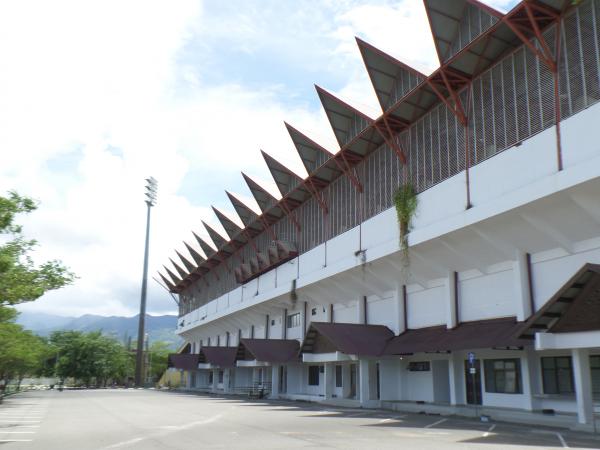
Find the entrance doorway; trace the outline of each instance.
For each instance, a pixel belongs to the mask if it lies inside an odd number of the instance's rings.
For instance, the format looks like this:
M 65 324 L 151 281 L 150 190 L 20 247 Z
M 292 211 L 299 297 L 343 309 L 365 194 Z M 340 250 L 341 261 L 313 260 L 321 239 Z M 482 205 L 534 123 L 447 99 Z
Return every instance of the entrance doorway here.
M 481 375 L 480 370 L 481 366 L 480 364 L 480 360 L 476 359 L 472 365 L 467 361 L 465 359 L 465 369 L 466 391 L 466 398 L 467 404 L 482 405 L 482 396 Z M 475 368 L 475 374 L 471 373 L 471 368 Z

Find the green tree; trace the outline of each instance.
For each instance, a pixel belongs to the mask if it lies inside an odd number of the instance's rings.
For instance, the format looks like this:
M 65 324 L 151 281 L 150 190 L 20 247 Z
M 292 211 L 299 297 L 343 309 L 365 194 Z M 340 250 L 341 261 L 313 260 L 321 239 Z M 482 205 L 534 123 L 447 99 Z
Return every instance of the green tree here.
M 17 379 L 19 384 L 22 379 L 26 376 L 36 376 L 43 372 L 46 362 L 50 355 L 51 351 L 45 341 L 41 338 L 28 331 L 24 330 L 21 326 L 7 320 L 0 323 L 0 361 L 0 380 L 4 380 Z M 6 312 L 9 308 L 0 308 L 0 313 Z
M 57 356 L 56 373 L 61 379 L 74 378 L 81 381 L 87 386 L 94 385 L 98 386 L 105 385 L 109 381 L 122 381 L 132 372 L 130 354 L 120 342 L 112 338 L 104 336 L 99 332 L 84 333 L 77 331 L 58 331 L 51 334 L 50 343 L 56 350 Z
M 150 375 L 154 381 L 158 381 L 164 372 L 167 368 L 167 362 L 169 353 L 172 353 L 168 343 L 161 341 L 156 341 L 150 345 L 149 351 L 150 367 Z
M 0 237 L 5 243 L 0 246 L 0 306 L 16 304 L 35 300 L 48 291 L 60 288 L 73 282 L 75 276 L 60 262 L 55 260 L 46 262 L 36 266 L 31 257 L 31 252 L 38 243 L 34 240 L 27 240 L 21 235 L 22 227 L 15 223 L 16 215 L 23 213 L 29 213 L 37 209 L 37 204 L 30 198 L 21 196 L 14 192 L 10 192 L 6 197 L 0 196 Z

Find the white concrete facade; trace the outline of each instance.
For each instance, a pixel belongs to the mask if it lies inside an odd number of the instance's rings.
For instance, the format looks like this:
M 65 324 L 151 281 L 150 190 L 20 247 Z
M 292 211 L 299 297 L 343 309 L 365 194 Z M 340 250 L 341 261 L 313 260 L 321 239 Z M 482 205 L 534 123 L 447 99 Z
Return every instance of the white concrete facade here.
M 396 336 L 408 330 L 437 326 L 453 329 L 462 323 L 509 317 L 524 321 L 541 308 L 572 275 L 586 263 L 600 263 L 600 102 L 560 122 L 562 168 L 557 167 L 557 131 L 554 125 L 469 169 L 470 208 L 466 208 L 466 175 L 463 171 L 418 194 L 419 205 L 409 237 L 409 264 L 406 270 L 399 245 L 399 232 L 394 207 L 385 211 L 185 315 L 178 332 L 188 343 L 224 342 L 228 332 L 231 346 L 238 345 L 238 337 L 304 340 L 311 322 L 353 323 L 387 326 Z M 531 414 L 539 424 L 560 416 L 573 426 L 591 427 L 594 420 L 594 393 L 600 397 L 600 371 L 593 363 L 600 354 L 600 327 L 595 331 L 556 334 L 539 332 L 534 343 L 523 348 L 475 348 L 449 353 L 417 353 L 399 356 L 362 357 L 341 352 L 303 353 L 301 361 L 285 364 L 265 364 L 263 376 L 268 376 L 272 397 L 332 402 L 367 407 L 415 408 L 450 413 L 465 413 L 478 405 L 491 415 L 515 411 Z M 256 381 L 243 363 L 231 370 L 236 388 Z M 474 366 L 467 363 L 470 351 L 476 355 Z

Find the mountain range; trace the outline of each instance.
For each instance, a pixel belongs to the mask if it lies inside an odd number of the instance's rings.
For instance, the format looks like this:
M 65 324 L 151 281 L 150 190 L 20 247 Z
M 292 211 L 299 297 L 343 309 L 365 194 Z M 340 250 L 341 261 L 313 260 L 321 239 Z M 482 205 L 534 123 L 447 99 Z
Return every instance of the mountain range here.
M 66 317 L 41 313 L 21 312 L 17 319 L 17 323 L 41 336 L 49 336 L 53 331 L 64 330 L 70 330 L 86 332 L 99 331 L 106 335 L 113 337 L 127 345 L 129 340 L 136 341 L 139 315 L 131 317 L 112 316 L 85 315 L 78 317 Z M 177 315 L 164 315 L 158 316 L 146 315 L 145 327 L 150 343 L 158 341 L 168 342 L 171 348 L 176 349 L 182 341 L 175 333 L 177 322 Z

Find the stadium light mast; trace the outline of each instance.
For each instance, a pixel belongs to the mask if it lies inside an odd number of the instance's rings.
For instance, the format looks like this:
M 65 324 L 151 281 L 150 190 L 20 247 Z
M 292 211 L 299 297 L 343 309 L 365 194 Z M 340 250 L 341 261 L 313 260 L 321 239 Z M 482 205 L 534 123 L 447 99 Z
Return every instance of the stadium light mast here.
M 157 181 L 152 177 L 146 178 L 146 198 L 145 202 L 147 206 L 147 218 L 146 225 L 145 248 L 141 294 L 140 310 L 139 317 L 137 345 L 136 361 L 135 380 L 136 387 L 144 387 L 144 346 L 146 305 L 147 283 L 148 260 L 149 252 L 150 215 L 151 209 L 156 203 L 157 187 Z

